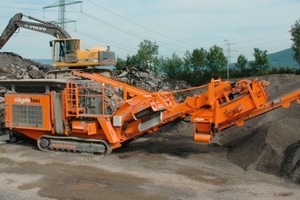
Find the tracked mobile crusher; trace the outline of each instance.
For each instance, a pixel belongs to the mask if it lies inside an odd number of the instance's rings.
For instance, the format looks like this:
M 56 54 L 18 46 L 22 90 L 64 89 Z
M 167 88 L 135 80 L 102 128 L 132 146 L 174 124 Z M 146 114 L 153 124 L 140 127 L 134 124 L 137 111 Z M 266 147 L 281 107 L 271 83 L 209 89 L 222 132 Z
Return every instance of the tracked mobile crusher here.
M 264 87 L 268 85 L 267 81 L 250 80 L 242 80 L 235 82 L 216 80 L 212 79 L 209 85 L 201 86 L 207 89 L 199 95 L 188 96 L 182 103 L 176 100 L 173 92 L 162 91 L 151 93 L 97 74 L 90 74 L 77 71 L 73 71 L 74 76 L 80 77 L 80 79 L 65 80 L 60 79 L 14 80 L 0 80 L 0 85 L 8 88 L 10 92 L 5 95 L 5 125 L 10 131 L 10 135 L 21 134 L 31 138 L 37 141 L 37 146 L 42 150 L 65 151 L 98 154 L 109 154 L 113 149 L 121 147 L 123 143 L 130 141 L 143 135 L 158 130 L 161 126 L 177 119 L 189 117 L 190 121 L 194 123 L 194 140 L 201 142 L 210 142 L 212 138 L 222 130 L 234 125 L 243 126 L 244 121 L 280 107 L 289 107 L 291 102 L 296 101 L 300 104 L 300 90 L 296 91 L 270 102 L 267 102 L 267 94 Z M 184 90 L 191 91 L 200 87 Z

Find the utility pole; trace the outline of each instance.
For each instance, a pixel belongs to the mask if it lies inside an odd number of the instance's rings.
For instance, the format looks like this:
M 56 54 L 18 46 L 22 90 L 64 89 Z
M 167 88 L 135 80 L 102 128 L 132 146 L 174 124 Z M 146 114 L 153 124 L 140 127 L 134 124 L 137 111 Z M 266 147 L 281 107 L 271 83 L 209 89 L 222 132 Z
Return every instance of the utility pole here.
M 64 29 L 68 28 L 67 27 L 66 24 L 68 23 L 77 22 L 74 20 L 68 20 L 66 17 L 66 6 L 69 5 L 75 4 L 82 3 L 82 1 L 73 1 L 63 0 L 59 0 L 59 1 L 44 7 L 43 8 L 44 12 L 45 10 L 46 9 L 58 7 L 58 18 L 57 22 L 60 27 Z
M 227 61 L 228 59 L 227 66 L 227 79 L 231 78 L 230 77 L 229 70 L 231 62 L 231 45 L 233 45 L 233 43 L 231 43 L 226 39 L 225 38 L 226 53 Z

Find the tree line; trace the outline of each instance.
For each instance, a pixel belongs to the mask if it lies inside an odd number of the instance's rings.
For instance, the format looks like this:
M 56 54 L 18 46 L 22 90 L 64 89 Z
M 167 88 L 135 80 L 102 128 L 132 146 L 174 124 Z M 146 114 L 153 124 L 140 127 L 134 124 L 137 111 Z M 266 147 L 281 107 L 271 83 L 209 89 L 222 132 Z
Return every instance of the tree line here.
M 144 40 L 139 44 L 139 48 L 136 55 L 127 56 L 126 59 L 118 58 L 116 68 L 119 69 L 131 66 L 139 67 L 156 73 L 163 74 L 169 79 L 178 80 L 185 80 L 191 85 L 200 85 L 209 82 L 211 78 L 226 78 L 229 73 L 230 78 L 234 78 L 254 76 L 265 75 L 271 73 L 299 73 L 299 70 L 286 68 L 278 68 L 270 69 L 266 50 L 262 50 L 255 47 L 253 52 L 254 60 L 252 61 L 248 61 L 244 54 L 240 54 L 234 64 L 230 64 L 224 53 L 222 48 L 216 45 L 214 45 L 207 50 L 203 48 L 197 48 L 191 51 L 186 51 L 182 58 L 174 52 L 171 57 L 165 58 L 159 55 L 159 46 L 154 42 L 148 40 Z M 292 48 L 294 52 L 294 59 L 300 64 L 300 19 L 295 22 L 290 31 L 292 38 L 293 43 Z

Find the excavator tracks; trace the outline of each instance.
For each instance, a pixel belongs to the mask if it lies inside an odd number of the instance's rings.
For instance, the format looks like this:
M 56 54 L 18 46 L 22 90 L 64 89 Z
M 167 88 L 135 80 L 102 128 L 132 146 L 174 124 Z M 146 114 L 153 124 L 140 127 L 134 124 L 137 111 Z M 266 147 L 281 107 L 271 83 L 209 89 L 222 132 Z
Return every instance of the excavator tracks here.
M 51 70 L 46 72 L 45 77 L 47 79 L 77 79 L 79 78 L 73 75 L 72 74 L 73 70 L 74 71 L 74 67 L 73 69 L 65 69 Z M 92 73 L 100 74 L 104 76 L 109 78 L 113 77 L 113 74 L 111 70 L 110 69 L 106 69 L 88 68 L 77 68 L 77 70 L 82 72 L 91 74 Z
M 80 153 L 84 153 L 98 155 L 107 155 L 111 153 L 112 149 L 110 144 L 103 140 L 95 139 L 85 139 L 74 137 L 56 136 L 52 136 L 44 135 L 46 136 L 42 136 L 38 139 L 37 144 L 38 148 L 43 151 L 59 151 L 63 152 Z

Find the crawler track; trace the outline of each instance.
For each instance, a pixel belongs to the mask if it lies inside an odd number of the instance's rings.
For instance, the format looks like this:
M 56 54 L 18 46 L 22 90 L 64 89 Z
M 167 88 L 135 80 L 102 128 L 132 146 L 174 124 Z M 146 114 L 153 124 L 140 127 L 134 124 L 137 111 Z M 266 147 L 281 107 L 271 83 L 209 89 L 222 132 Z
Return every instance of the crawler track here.
M 84 139 L 75 137 L 55 136 L 42 136 L 38 139 L 37 144 L 38 148 L 43 151 L 59 151 L 77 153 L 85 153 L 97 155 L 106 155 L 111 153 L 112 149 L 110 144 L 103 140 L 93 139 Z

